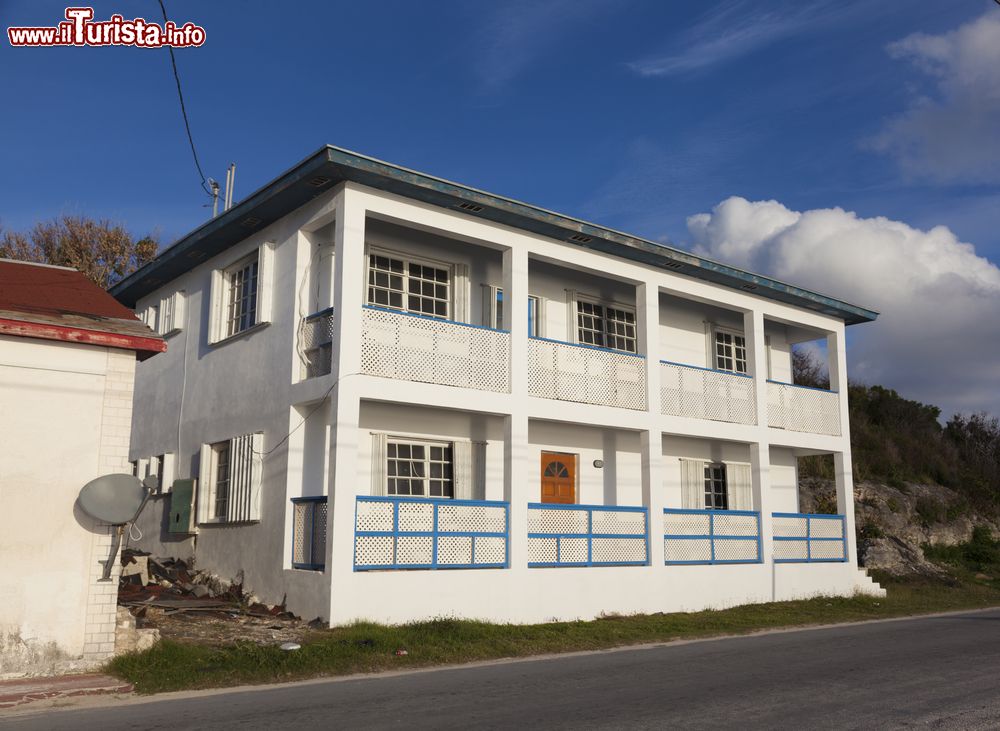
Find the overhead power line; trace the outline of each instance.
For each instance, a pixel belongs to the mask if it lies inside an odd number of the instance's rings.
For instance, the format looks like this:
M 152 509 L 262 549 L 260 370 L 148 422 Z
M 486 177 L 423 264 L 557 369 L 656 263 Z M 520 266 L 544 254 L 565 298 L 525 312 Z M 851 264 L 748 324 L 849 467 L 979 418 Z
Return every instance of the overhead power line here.
M 201 180 L 201 186 L 207 195 L 212 196 L 212 192 L 209 189 L 199 161 L 195 145 L 193 139 L 187 114 L 173 48 L 171 45 L 167 45 L 169 53 L 185 128 L 198 174 Z M 163 16 L 164 24 L 168 21 L 167 14 L 163 0 L 158 0 L 161 10 Z

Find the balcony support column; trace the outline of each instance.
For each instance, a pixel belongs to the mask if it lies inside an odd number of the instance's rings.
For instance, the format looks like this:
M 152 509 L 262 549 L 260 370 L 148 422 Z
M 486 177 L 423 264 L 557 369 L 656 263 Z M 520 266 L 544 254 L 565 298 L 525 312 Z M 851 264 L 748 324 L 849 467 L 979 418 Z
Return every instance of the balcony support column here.
M 363 287 L 361 273 L 364 269 L 365 223 L 365 210 L 359 199 L 352 196 L 352 191 L 347 187 L 336 201 L 335 243 L 334 332 L 346 335 L 335 339 L 332 357 L 332 374 L 334 386 L 330 394 L 330 446 L 326 573 L 329 578 L 331 594 L 329 620 L 335 624 L 353 620 L 350 598 L 353 577 L 355 496 L 357 487 L 360 407 L 360 393 L 354 376 L 360 369 Z
M 661 390 L 659 286 L 652 282 L 643 282 L 636 287 L 637 330 L 639 349 L 646 357 L 645 364 L 647 404 L 647 428 L 640 432 L 641 476 L 643 503 L 648 509 L 648 540 L 650 565 L 655 570 L 664 565 L 663 512 L 666 501 L 664 481 L 662 435 L 660 426 L 661 416 Z
M 769 471 L 770 463 L 770 445 L 766 442 L 757 442 L 749 444 L 752 488 L 754 509 L 760 511 L 760 540 L 762 564 L 773 565 L 773 525 L 772 508 L 770 499 L 771 491 L 771 483 Z
M 748 370 L 753 379 L 755 392 L 756 422 L 759 426 L 766 428 L 768 424 L 767 407 L 767 380 L 768 376 L 766 344 L 763 312 L 755 311 L 744 312 L 744 334 L 748 359 Z
M 529 431 L 526 400 L 528 396 L 528 321 L 529 269 L 528 250 L 521 245 L 503 250 L 503 272 L 504 314 L 502 327 L 510 332 L 510 359 L 511 413 L 504 417 L 504 500 L 510 504 L 508 554 L 509 570 L 517 572 L 527 571 L 528 555 L 528 501 L 539 499 L 538 468 L 529 458 Z
M 850 439 L 849 411 L 845 332 L 843 327 L 827 335 L 827 344 L 830 384 L 831 389 L 837 392 L 840 420 L 842 446 L 840 451 L 834 453 L 834 467 L 838 507 L 838 512 L 845 516 L 848 561 L 857 563 L 857 544 L 855 528 L 855 511 L 853 473 Z

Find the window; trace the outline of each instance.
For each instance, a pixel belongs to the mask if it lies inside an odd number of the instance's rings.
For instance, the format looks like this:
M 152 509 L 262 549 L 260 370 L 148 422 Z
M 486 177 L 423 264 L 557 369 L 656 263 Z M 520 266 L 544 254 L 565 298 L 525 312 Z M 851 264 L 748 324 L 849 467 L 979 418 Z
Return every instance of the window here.
M 258 284 L 259 263 L 255 255 L 252 259 L 241 262 L 224 273 L 226 291 L 225 328 L 224 333 L 227 338 L 244 331 L 257 324 Z
M 146 309 L 142 318 L 141 318 L 146 325 L 155 332 L 159 332 L 160 317 L 159 316 L 159 305 L 151 305 Z
M 451 272 L 449 268 L 412 261 L 386 254 L 374 253 L 369 255 L 367 304 L 438 318 L 448 319 L 450 315 L 451 289 Z
M 184 292 L 173 292 L 169 297 L 161 298 L 159 308 L 159 325 L 157 332 L 162 335 L 167 335 L 180 330 L 183 328 L 184 315 Z
M 577 301 L 577 342 L 632 353 L 637 352 L 636 341 L 636 321 L 634 311 L 620 306 L 604 304 L 581 299 Z
M 261 457 L 263 450 L 263 434 L 252 433 L 211 444 L 203 445 L 201 452 L 198 495 L 198 523 L 247 522 L 260 521 Z M 169 462 L 165 468 L 170 471 Z
M 230 442 L 224 442 L 212 445 L 215 469 L 214 474 L 214 506 L 213 517 L 217 519 L 226 518 L 228 511 L 230 475 Z
M 745 338 L 741 335 L 725 331 L 717 330 L 714 337 L 715 355 L 715 369 L 745 374 L 747 373 L 747 364 Z
M 484 325 L 496 329 L 503 329 L 503 312 L 504 296 L 502 288 L 484 285 Z M 539 337 L 539 322 L 540 300 L 538 296 L 528 296 L 528 337 Z
M 452 447 L 451 443 L 389 441 L 387 445 L 387 494 L 405 496 L 454 497 Z
M 704 467 L 704 504 L 707 509 L 713 509 L 724 510 L 728 509 L 728 492 L 726 478 L 726 468 L 724 464 L 712 463 L 706 463 Z
M 292 566 L 297 569 L 322 570 L 325 565 L 326 541 L 328 506 L 326 496 L 292 498 L 293 514 Z
M 270 321 L 271 311 L 271 275 L 273 270 L 274 242 L 266 242 L 257 248 L 254 253 L 225 268 L 212 271 L 211 304 L 209 330 L 209 342 L 214 344 Z M 182 322 L 182 299 L 175 299 L 172 308 L 172 321 L 168 324 L 174 329 L 179 329 Z

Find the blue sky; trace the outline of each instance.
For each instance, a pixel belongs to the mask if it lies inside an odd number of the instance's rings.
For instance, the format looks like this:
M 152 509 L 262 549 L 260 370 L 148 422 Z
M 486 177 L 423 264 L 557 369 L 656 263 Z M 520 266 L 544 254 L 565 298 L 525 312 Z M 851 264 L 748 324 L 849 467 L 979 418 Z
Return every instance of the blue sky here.
M 1000 75 L 974 79 L 977 62 L 940 56 L 947 34 L 1000 12 L 994 0 L 880 2 L 648 2 L 572 0 L 496 3 L 444 2 L 202 2 L 165 0 L 171 20 L 196 22 L 208 31 L 204 47 L 176 51 L 191 124 L 205 173 L 222 181 L 230 160 L 238 164 L 237 201 L 326 142 L 651 238 L 725 257 L 726 241 L 698 239 L 686 220 L 734 196 L 754 202 L 774 200 L 794 212 L 841 207 L 865 219 L 881 216 L 924 232 L 941 225 L 991 261 L 1000 261 L 1000 176 L 986 163 L 1000 159 L 990 128 L 996 103 L 975 110 L 980 127 L 956 132 L 954 122 L 977 89 L 1000 90 Z M 63 212 L 122 220 L 136 235 L 155 229 L 167 244 L 209 216 L 184 134 L 167 51 L 129 48 L 12 48 L 0 42 L 0 85 L 6 143 L 0 149 L 0 225 L 16 230 Z M 64 2 L 0 0 L 1 25 L 50 25 L 62 20 Z M 896 379 L 916 397 L 943 400 L 950 407 L 973 411 L 981 395 L 942 394 L 916 379 Z M 98 20 L 114 13 L 159 19 L 154 0 L 94 2 Z M 892 381 L 896 369 L 874 369 L 870 377 Z M 818 289 L 842 295 L 817 272 Z

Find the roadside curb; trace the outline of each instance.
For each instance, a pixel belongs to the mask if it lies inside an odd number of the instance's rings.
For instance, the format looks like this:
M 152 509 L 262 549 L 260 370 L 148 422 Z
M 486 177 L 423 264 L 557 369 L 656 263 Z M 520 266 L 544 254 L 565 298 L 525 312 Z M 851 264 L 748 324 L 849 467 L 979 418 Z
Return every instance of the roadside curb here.
M 71 675 L 27 678 L 4 681 L 0 681 L 0 710 L 8 710 L 40 700 L 54 700 L 71 697 L 116 694 L 132 694 L 133 686 L 129 683 L 107 675 L 98 674 Z

